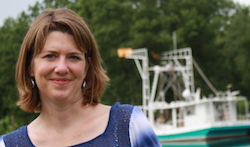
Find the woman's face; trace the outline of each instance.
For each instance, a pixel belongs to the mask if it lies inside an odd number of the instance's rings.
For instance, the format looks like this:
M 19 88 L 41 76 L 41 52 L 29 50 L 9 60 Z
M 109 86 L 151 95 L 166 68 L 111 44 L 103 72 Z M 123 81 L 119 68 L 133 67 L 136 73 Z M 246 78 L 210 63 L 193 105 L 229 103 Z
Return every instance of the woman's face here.
M 82 97 L 82 85 L 88 70 L 88 66 L 85 59 L 85 54 L 81 52 L 78 48 L 76 44 L 73 36 L 59 31 L 51 31 L 48 35 L 41 53 L 36 56 L 32 61 L 31 66 L 30 76 L 35 78 L 36 84 L 39 90 L 39 93 L 42 103 L 51 102 L 56 102 L 61 103 L 66 102 L 66 103 L 80 100 Z

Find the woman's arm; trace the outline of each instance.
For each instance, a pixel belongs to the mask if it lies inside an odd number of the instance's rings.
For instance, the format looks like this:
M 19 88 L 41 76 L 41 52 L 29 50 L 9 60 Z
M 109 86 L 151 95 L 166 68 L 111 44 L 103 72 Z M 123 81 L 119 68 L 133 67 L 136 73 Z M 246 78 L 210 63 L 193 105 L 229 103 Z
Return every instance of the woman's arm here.
M 5 144 L 3 140 L 3 136 L 4 135 L 0 136 L 0 147 L 5 147 Z
M 129 132 L 130 137 L 131 147 L 161 147 L 160 141 L 159 140 L 151 126 L 146 117 L 139 107 L 135 106 L 132 112 L 130 121 Z

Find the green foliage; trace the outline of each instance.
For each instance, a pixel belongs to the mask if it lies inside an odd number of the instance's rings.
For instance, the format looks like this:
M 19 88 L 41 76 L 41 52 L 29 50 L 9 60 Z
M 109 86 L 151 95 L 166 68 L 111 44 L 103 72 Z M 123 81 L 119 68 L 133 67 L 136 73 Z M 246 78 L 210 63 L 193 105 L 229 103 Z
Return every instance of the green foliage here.
M 248 49 L 250 45 L 250 37 L 249 39 L 250 31 L 250 12 L 248 7 L 244 8 L 242 8 L 238 10 L 237 11 L 233 17 L 232 17 L 230 25 L 226 28 L 225 35 L 223 42 L 225 46 L 223 50 L 225 58 L 224 66 L 225 66 L 228 72 L 227 77 L 229 80 L 234 81 L 238 81 L 234 83 L 241 91 L 241 92 L 245 94 L 249 97 L 248 88 L 250 85 L 250 78 L 249 74 L 250 68 L 250 60 L 249 58 L 250 54 L 250 50 Z
M 14 20 L 10 18 L 5 21 L 4 25 L 0 30 L 0 39 L 1 43 L 0 50 L 0 64 L 5 66 L 0 66 L 0 75 L 1 73 L 0 82 L 1 100 L 0 107 L 1 111 L 0 118 L 8 113 L 13 113 L 16 111 L 16 107 L 14 101 L 17 101 L 17 90 L 15 84 L 15 65 L 23 38 L 29 26 L 28 25 L 29 20 L 27 15 L 23 12 L 17 20 Z
M 16 129 L 17 125 L 18 124 L 12 124 L 11 119 L 11 117 L 7 116 L 6 116 L 1 119 L 0 120 L 0 135 L 3 134 L 5 134 L 14 130 L 15 127 Z

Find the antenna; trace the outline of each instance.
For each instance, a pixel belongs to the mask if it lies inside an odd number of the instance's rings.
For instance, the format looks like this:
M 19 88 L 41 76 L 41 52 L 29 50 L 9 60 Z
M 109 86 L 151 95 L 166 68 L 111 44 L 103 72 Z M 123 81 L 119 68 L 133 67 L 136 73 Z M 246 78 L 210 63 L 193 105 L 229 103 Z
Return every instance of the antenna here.
M 177 42 L 176 35 L 176 31 L 173 31 L 172 36 L 173 34 L 173 50 L 176 50 L 177 48 Z

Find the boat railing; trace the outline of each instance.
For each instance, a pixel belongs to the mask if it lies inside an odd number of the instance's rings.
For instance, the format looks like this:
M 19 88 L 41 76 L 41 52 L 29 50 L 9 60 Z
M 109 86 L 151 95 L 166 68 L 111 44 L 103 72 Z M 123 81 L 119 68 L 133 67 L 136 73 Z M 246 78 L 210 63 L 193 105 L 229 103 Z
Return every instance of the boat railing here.
M 155 126 L 160 128 L 164 126 L 170 129 L 179 128 L 184 128 L 190 126 L 201 124 L 203 125 L 208 124 L 212 125 L 219 124 L 240 124 L 245 122 L 249 120 L 249 115 L 247 110 L 246 112 L 247 106 L 245 110 L 242 106 L 248 101 L 244 98 L 246 97 L 241 97 L 229 99 L 225 98 L 221 98 L 215 97 L 217 98 L 211 98 L 203 99 L 198 102 L 179 102 L 165 103 L 161 105 L 158 103 L 154 106 Z M 199 109 L 201 108 L 208 108 L 206 109 Z M 204 114 L 208 114 L 205 117 Z M 203 111 L 201 113 L 198 111 Z

